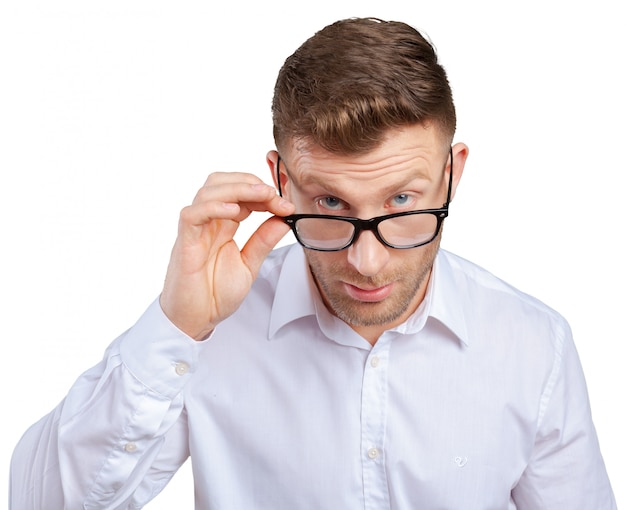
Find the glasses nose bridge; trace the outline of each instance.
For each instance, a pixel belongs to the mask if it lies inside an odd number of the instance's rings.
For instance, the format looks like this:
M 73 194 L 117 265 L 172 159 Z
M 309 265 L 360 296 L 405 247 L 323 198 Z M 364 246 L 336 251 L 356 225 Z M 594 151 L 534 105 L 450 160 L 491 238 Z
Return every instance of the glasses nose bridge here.
M 371 218 L 366 220 L 357 218 L 351 221 L 354 231 L 351 242 L 351 245 L 357 242 L 362 232 L 367 231 L 371 231 L 375 237 L 381 244 L 386 245 L 386 244 L 382 238 L 378 229 L 378 226 L 381 220 L 380 218 Z

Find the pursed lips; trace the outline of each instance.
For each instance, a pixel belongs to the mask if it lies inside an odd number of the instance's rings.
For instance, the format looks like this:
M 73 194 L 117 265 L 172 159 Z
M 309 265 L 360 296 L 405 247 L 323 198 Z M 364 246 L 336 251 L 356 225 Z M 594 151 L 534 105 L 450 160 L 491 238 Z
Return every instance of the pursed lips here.
M 344 286 L 349 296 L 356 300 L 366 302 L 378 302 L 383 300 L 389 296 L 393 290 L 394 284 L 390 283 L 379 287 L 371 288 L 364 288 L 345 282 L 344 281 Z

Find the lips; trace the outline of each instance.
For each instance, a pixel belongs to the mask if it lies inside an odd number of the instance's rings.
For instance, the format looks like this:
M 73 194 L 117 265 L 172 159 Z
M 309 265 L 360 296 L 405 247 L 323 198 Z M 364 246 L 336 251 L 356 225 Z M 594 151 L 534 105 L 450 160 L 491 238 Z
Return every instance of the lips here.
M 372 289 L 358 287 L 347 283 L 344 283 L 347 292 L 349 296 L 356 300 L 364 302 L 378 302 L 383 300 L 391 294 L 393 288 L 393 284 L 390 284 Z

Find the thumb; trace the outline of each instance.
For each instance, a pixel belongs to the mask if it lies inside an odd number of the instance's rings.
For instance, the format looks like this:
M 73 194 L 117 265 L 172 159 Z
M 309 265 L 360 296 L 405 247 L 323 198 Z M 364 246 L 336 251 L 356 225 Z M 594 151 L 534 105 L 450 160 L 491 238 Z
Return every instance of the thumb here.
M 279 241 L 289 232 L 290 228 L 280 217 L 272 216 L 262 223 L 259 227 L 248 240 L 241 251 L 241 256 L 252 275 L 256 278 L 262 263 Z

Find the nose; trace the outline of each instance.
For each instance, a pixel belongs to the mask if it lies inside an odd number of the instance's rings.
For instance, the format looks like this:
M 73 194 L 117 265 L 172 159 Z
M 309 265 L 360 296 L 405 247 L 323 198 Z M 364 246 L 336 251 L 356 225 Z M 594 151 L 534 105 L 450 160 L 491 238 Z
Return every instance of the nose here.
M 382 270 L 388 262 L 390 257 L 389 248 L 383 245 L 375 236 L 373 232 L 369 231 L 362 231 L 356 242 L 348 248 L 348 262 L 361 274 L 368 277 L 374 276 Z

